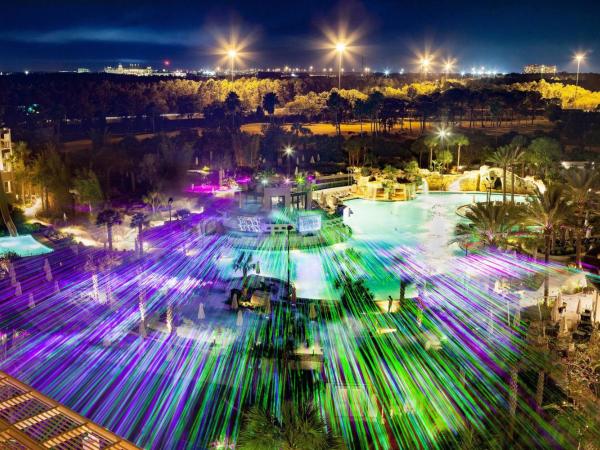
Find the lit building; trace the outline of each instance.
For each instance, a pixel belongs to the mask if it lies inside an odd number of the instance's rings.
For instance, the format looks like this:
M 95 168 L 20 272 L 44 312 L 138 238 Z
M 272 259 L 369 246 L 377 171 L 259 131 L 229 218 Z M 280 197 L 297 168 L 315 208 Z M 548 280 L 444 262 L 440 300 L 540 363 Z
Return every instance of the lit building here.
M 524 74 L 542 74 L 540 75 L 548 74 L 555 75 L 557 72 L 557 65 L 531 64 L 524 66 L 523 71 Z
M 153 70 L 149 66 L 144 68 L 139 66 L 140 65 L 131 64 L 127 67 L 124 67 L 121 63 L 116 67 L 109 66 L 104 68 L 104 73 L 123 75 L 146 76 L 153 75 Z
M 12 152 L 11 130 L 7 128 L 0 128 L 0 171 L 4 186 L 5 193 L 13 193 L 13 177 L 11 164 Z

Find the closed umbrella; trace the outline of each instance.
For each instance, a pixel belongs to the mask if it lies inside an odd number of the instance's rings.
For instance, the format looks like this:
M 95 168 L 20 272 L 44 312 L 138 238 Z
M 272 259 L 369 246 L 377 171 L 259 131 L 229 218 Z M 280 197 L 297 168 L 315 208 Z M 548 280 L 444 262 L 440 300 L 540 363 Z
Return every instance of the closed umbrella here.
M 33 293 L 29 293 L 29 300 L 28 305 L 30 309 L 33 309 L 35 306 L 35 302 L 34 298 Z
M 21 284 L 20 282 L 16 282 L 15 287 L 15 296 L 20 296 L 22 295 L 22 291 Z
M 243 325 L 243 314 L 242 310 L 238 310 L 237 318 L 236 323 L 237 326 L 240 327 Z
M 563 315 L 562 319 L 560 323 L 559 331 L 559 335 L 563 335 L 568 334 L 568 328 L 566 315 Z
M 232 297 L 231 308 L 233 310 L 237 310 L 238 308 L 238 297 L 237 293 L 234 293 Z
M 204 303 L 200 303 L 198 309 L 197 319 L 201 320 L 205 319 Z
M 260 266 L 258 260 L 255 265 L 255 270 L 256 274 L 260 274 Z
M 581 301 L 581 297 L 579 297 L 577 307 L 576 312 L 580 317 L 581 313 L 582 305 Z
M 551 314 L 551 320 L 554 322 L 558 322 L 560 319 L 559 306 L 560 300 L 559 302 L 560 295 L 559 295 L 556 300 L 552 309 Z

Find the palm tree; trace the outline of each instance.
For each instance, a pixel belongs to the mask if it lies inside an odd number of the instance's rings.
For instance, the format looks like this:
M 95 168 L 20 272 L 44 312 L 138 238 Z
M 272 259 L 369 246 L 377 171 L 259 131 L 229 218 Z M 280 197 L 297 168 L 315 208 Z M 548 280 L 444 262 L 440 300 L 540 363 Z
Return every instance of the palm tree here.
M 335 280 L 334 285 L 335 288 L 342 291 L 341 293 L 340 302 L 344 309 L 354 314 L 373 311 L 377 309 L 374 303 L 374 296 L 371 290 L 367 287 L 363 278 L 359 278 L 347 273 L 345 273 Z
M 499 204 L 485 202 L 470 205 L 464 215 L 468 222 L 459 223 L 456 228 L 456 234 L 467 239 L 474 239 L 486 247 L 499 248 L 506 246 L 508 238 L 514 230 L 523 220 L 524 216 L 522 208 L 508 204 Z
M 98 213 L 96 220 L 96 226 L 106 226 L 108 245 L 109 251 L 112 252 L 113 248 L 113 242 L 112 229 L 113 225 L 122 223 L 121 214 L 117 211 L 109 208 L 102 211 Z
M 512 153 L 513 153 L 512 149 L 509 145 L 500 147 L 490 156 L 489 161 L 496 164 L 503 169 L 503 180 L 502 184 L 503 196 L 503 203 L 507 202 L 506 201 L 506 190 L 507 170 L 511 163 L 513 157 Z
M 574 214 L 572 220 L 575 231 L 576 247 L 576 266 L 581 269 L 582 240 L 585 235 L 585 231 L 589 217 L 590 211 L 594 211 L 592 201 L 595 194 L 594 188 L 598 185 L 598 176 L 595 171 L 588 169 L 575 169 L 564 172 L 564 176 L 566 183 L 568 198 L 574 209 Z
M 566 221 L 570 214 L 570 209 L 565 199 L 563 186 L 557 184 L 550 184 L 543 193 L 537 187 L 535 194 L 530 198 L 528 208 L 528 221 L 532 224 L 540 227 L 544 238 L 544 258 L 545 264 L 549 262 L 552 239 L 554 234 Z M 546 271 L 544 287 L 544 297 L 545 305 L 547 305 L 549 290 L 549 272 Z
M 269 412 L 257 406 L 251 407 L 244 415 L 244 423 L 237 440 L 236 448 L 252 450 L 293 450 L 306 449 L 315 450 L 338 449 L 344 448 L 342 441 L 328 428 L 326 423 L 312 403 L 297 405 L 287 401 L 282 407 L 281 419 L 274 416 Z
M 525 155 L 520 146 L 515 146 L 512 152 L 512 156 L 510 164 L 511 174 L 511 203 L 513 204 L 515 203 L 514 199 L 515 193 L 515 174 L 516 166 L 523 160 Z
M 429 165 L 428 167 L 431 171 L 433 164 L 433 150 L 438 146 L 439 142 L 437 135 L 432 134 L 426 136 L 423 141 L 424 145 L 429 149 Z
M 457 170 L 460 166 L 461 154 L 461 150 L 462 148 L 470 145 L 470 142 L 468 137 L 462 134 L 458 133 L 452 136 L 451 141 L 453 145 L 456 145 L 457 149 Z
M 143 254 L 143 236 L 142 238 L 143 227 L 149 225 L 149 221 L 147 215 L 143 213 L 136 213 L 131 217 L 130 228 L 138 228 L 138 237 L 137 237 L 139 248 L 140 258 Z

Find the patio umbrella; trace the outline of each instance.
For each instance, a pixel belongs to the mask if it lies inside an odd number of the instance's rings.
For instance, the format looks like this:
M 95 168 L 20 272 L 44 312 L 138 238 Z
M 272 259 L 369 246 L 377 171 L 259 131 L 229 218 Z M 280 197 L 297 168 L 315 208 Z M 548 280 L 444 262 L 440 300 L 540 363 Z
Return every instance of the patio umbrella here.
M 29 298 L 28 305 L 30 309 L 33 309 L 35 306 L 35 302 L 34 298 L 33 293 L 29 293 Z
M 581 315 L 582 304 L 581 301 L 581 297 L 579 297 L 577 307 L 576 312 L 580 317 Z
M 204 304 L 200 303 L 198 309 L 197 318 L 200 320 L 206 319 L 205 318 Z
M 563 315 L 562 319 L 560 323 L 559 331 L 559 335 L 563 335 L 568 334 L 568 328 L 566 315 Z
M 238 308 L 238 298 L 237 293 L 234 293 L 232 297 L 231 308 L 233 310 L 237 310 Z
M 53 276 L 51 267 L 47 258 L 45 258 L 44 268 L 46 279 L 49 283 L 50 282 L 53 280 Z
M 556 300 L 552 309 L 551 314 L 551 320 L 554 322 L 558 322 L 560 319 L 559 306 L 560 300 L 559 302 L 560 295 L 559 295 Z
M 243 314 L 242 310 L 238 310 L 237 318 L 236 323 L 237 326 L 240 327 L 243 325 Z
M 309 316 L 310 320 L 315 320 L 317 316 L 315 305 L 311 303 L 309 309 Z
M 58 281 L 55 281 L 54 289 L 55 287 L 55 293 L 59 293 L 60 291 L 60 287 Z
M 147 331 L 145 325 L 144 320 L 141 320 L 139 324 L 139 334 L 144 340 L 147 336 Z

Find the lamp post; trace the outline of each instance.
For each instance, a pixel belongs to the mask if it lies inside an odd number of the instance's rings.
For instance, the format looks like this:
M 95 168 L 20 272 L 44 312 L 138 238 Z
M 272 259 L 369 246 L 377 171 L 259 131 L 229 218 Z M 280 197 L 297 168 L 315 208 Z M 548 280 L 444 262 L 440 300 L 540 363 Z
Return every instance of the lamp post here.
M 338 54 L 338 90 L 341 89 L 341 82 L 342 62 L 343 54 L 346 49 L 346 44 L 342 42 L 338 42 L 335 47 L 336 51 Z
M 422 59 L 421 57 L 420 64 L 422 73 L 422 77 L 425 79 L 429 68 L 431 64 L 431 59 L 428 57 L 423 57 Z
M 578 88 L 580 71 L 580 67 L 581 63 L 585 58 L 585 54 L 581 53 L 575 55 L 575 60 L 577 64 L 576 81 L 576 87 L 575 91 L 574 100 L 573 102 L 575 107 L 578 92 Z
M 290 161 L 293 154 L 293 147 L 289 146 L 287 146 L 286 148 L 285 146 L 284 152 L 287 158 L 287 176 L 289 179 L 290 175 L 290 167 L 291 163 Z
M 230 67 L 231 81 L 235 80 L 234 79 L 234 62 L 237 55 L 237 51 L 235 49 L 232 49 L 228 50 L 227 54 L 230 60 Z
M 291 302 L 291 296 L 290 275 L 290 232 L 293 228 L 291 224 L 290 223 L 287 227 L 287 297 L 288 303 Z

